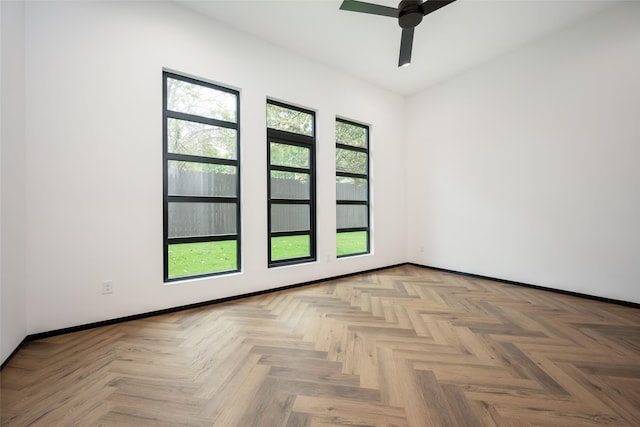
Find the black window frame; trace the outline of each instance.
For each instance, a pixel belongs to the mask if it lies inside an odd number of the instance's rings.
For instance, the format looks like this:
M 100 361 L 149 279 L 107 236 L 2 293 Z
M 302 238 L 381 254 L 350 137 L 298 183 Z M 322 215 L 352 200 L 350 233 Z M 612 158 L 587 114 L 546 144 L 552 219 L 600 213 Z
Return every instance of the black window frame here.
M 313 121 L 312 136 L 267 127 L 267 209 L 268 239 L 267 243 L 268 255 L 268 268 L 312 262 L 317 260 L 316 237 L 316 129 L 317 123 L 315 111 L 274 100 L 268 98 L 265 106 L 272 105 L 305 113 L 311 115 Z M 309 205 L 309 231 L 298 231 L 272 232 L 272 208 L 273 204 Z M 273 198 L 271 186 L 271 171 L 302 173 L 309 175 L 309 199 L 281 198 Z M 309 256 L 272 260 L 272 238 L 277 237 L 295 236 L 298 235 L 309 235 Z M 303 168 L 275 165 L 271 164 L 271 142 L 280 144 L 291 145 L 309 149 L 309 168 Z
M 364 174 L 338 171 L 336 166 L 336 178 L 343 177 L 358 179 L 365 179 L 367 184 L 366 193 L 367 195 L 366 200 L 344 200 L 339 199 L 336 193 L 336 217 L 338 206 L 354 205 L 359 206 L 365 206 L 367 213 L 367 227 L 358 227 L 340 228 L 336 223 L 336 257 L 339 258 L 370 254 L 371 252 L 371 205 L 370 201 L 371 197 L 370 190 L 371 190 L 370 177 L 370 126 L 350 120 L 336 117 L 336 124 L 339 122 L 349 125 L 359 127 L 365 129 L 366 139 L 366 147 L 358 147 L 351 145 L 338 143 L 336 136 L 336 157 L 338 148 L 366 154 L 366 170 Z M 337 254 L 337 236 L 341 233 L 353 232 L 366 231 L 367 240 L 366 243 L 366 251 L 350 253 L 341 255 Z
M 168 71 L 163 71 L 162 75 L 163 93 L 163 279 L 165 283 L 229 274 L 241 271 L 241 207 L 240 128 L 240 91 L 202 80 Z M 236 203 L 236 232 L 232 234 L 169 238 L 169 203 L 191 203 Z M 236 152 L 235 159 L 227 159 L 184 154 L 168 153 L 168 119 L 177 119 L 197 123 L 232 129 L 236 130 Z M 185 161 L 206 164 L 236 166 L 236 196 L 193 196 L 169 195 L 169 185 L 168 170 L 169 161 Z M 174 244 L 225 241 L 236 240 L 236 269 L 183 276 L 169 277 L 169 245 Z M 235 95 L 236 123 L 192 114 L 173 111 L 168 109 L 168 99 L 167 86 L 169 78 Z

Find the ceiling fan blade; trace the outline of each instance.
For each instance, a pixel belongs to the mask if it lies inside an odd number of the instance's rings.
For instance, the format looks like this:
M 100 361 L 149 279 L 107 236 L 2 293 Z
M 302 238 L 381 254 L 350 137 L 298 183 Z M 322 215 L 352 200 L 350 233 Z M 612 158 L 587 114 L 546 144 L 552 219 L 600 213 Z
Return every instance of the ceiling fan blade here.
M 355 0 L 344 0 L 340 8 L 342 10 L 358 12 L 379 15 L 393 17 L 397 18 L 399 15 L 399 11 L 398 9 L 376 4 L 368 3 Z
M 399 62 L 398 66 L 401 67 L 409 64 L 411 61 L 412 46 L 414 33 L 415 28 L 404 28 L 402 31 L 401 42 L 400 49 Z
M 428 0 L 421 4 L 421 7 L 423 15 L 426 15 L 435 11 L 455 1 L 456 0 Z

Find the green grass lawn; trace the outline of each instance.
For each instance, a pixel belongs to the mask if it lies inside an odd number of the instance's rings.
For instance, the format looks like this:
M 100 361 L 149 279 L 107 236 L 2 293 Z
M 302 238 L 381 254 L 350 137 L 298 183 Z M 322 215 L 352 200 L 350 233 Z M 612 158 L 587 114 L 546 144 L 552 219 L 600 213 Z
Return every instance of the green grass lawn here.
M 169 278 L 184 277 L 217 272 L 232 271 L 237 269 L 236 260 L 236 254 L 237 248 L 236 241 L 222 241 L 169 245 Z M 272 259 L 277 260 L 310 256 L 309 236 L 289 236 L 272 238 Z M 359 232 L 338 233 L 336 239 L 337 256 L 367 252 L 367 235 L 365 231 Z
M 336 242 L 336 252 L 337 256 L 367 252 L 367 231 L 359 231 L 353 232 L 337 233 Z
M 230 271 L 237 269 L 236 260 L 236 253 L 237 247 L 235 239 L 230 241 L 208 242 L 198 243 L 178 244 L 169 246 L 169 278 L 190 276 L 215 272 Z
M 272 237 L 271 241 L 271 252 L 272 260 L 277 260 L 295 258 L 310 256 L 309 236 L 302 235 L 300 236 Z

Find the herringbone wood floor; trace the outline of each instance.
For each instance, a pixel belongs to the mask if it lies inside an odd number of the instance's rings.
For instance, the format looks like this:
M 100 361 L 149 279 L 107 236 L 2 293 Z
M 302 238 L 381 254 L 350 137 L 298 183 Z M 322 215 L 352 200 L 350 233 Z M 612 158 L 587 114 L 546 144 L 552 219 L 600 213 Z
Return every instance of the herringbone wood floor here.
M 346 425 L 369 426 L 640 426 L 640 310 L 406 265 L 380 271 L 266 295 L 34 341 L 26 344 L 1 372 L 2 424 L 9 426 L 317 426 Z

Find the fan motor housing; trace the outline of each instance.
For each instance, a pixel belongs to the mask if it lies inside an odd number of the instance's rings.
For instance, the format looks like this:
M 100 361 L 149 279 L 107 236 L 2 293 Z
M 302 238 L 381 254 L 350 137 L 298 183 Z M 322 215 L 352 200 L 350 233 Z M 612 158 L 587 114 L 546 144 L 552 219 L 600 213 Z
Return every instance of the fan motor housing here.
M 402 0 L 398 6 L 399 12 L 398 23 L 401 28 L 413 28 L 417 26 L 422 20 L 424 15 L 421 6 L 421 0 Z

